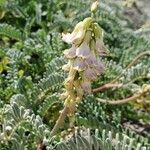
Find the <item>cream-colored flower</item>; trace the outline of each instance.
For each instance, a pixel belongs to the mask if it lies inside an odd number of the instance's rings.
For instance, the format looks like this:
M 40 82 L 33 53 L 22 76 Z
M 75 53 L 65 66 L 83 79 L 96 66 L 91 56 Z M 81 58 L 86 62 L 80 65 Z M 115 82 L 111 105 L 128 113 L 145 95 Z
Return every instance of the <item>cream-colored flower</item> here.
M 64 34 L 66 33 L 62 33 L 62 40 L 67 43 L 70 44 L 72 43 L 72 40 L 71 40 L 73 36 L 71 35 L 73 34 L 68 33 Z
M 71 48 L 64 51 L 64 56 L 68 59 L 68 63 L 62 67 L 64 70 L 69 72 L 68 77 L 65 81 L 64 85 L 66 90 L 67 94 L 65 93 L 61 96 L 66 98 L 65 103 L 66 106 L 67 104 L 70 108 L 82 100 L 84 93 L 89 94 L 91 93 L 91 81 L 95 80 L 96 78 L 104 72 L 104 66 L 102 62 L 98 59 L 99 55 L 101 56 L 102 55 L 107 54 L 107 50 L 103 42 L 103 31 L 99 26 L 97 23 L 94 23 L 91 17 L 89 17 L 78 23 L 75 27 L 72 33 L 62 34 L 62 39 L 67 43 L 71 44 L 72 46 Z
M 73 44 L 77 45 L 81 43 L 85 34 L 85 30 L 82 29 L 77 32 L 74 32 L 70 34 L 71 33 L 64 34 L 63 32 L 62 35 L 62 40 L 67 43 L 69 44 Z
M 99 3 L 100 2 L 96 1 L 92 4 L 91 8 L 91 12 L 96 12 L 96 11 L 98 7 Z

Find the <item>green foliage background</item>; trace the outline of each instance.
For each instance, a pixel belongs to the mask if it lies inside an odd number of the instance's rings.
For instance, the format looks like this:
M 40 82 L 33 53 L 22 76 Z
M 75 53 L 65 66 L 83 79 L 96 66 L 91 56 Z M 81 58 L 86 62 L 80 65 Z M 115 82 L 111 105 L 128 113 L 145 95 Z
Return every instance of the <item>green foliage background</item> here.
M 98 80 L 93 83 L 93 89 L 102 85 L 108 83 L 121 73 L 124 73 L 117 83 L 122 83 L 125 87 L 114 90 L 110 89 L 106 91 L 85 97 L 83 101 L 77 108 L 75 125 L 77 128 L 73 137 L 69 138 L 74 132 L 67 132 L 68 124 L 68 119 L 65 120 L 65 124 L 61 128 L 61 130 L 66 130 L 65 137 L 59 134 L 54 138 L 50 137 L 50 132 L 54 125 L 59 115 L 59 110 L 63 109 L 63 101 L 59 99 L 59 95 L 62 93 L 64 80 L 67 75 L 63 72 L 61 68 L 66 62 L 63 56 L 63 50 L 69 46 L 61 41 L 61 32 L 71 32 L 77 23 L 90 15 L 90 10 L 91 0 L 84 1 L 80 0 L 32 0 L 28 1 L 24 0 L 1 0 L 0 3 L 0 91 L 0 150 L 32 150 L 42 143 L 44 149 L 56 149 L 65 150 L 69 149 L 80 150 L 92 149 L 96 150 L 100 149 L 105 150 L 128 150 L 133 149 L 138 150 L 150 150 L 150 137 L 142 133 L 141 134 L 124 127 L 124 122 L 129 121 L 139 123 L 140 121 L 144 123 L 146 128 L 150 123 L 149 110 L 149 106 L 132 103 L 116 106 L 102 104 L 97 102 L 95 98 L 101 98 L 109 100 L 114 99 L 122 99 L 131 96 L 144 84 L 150 84 L 149 76 L 150 74 L 150 57 L 147 56 L 140 60 L 129 69 L 125 69 L 128 64 L 139 54 L 145 51 L 149 51 L 150 45 L 150 41 L 147 37 L 148 29 L 136 33 L 134 22 L 123 15 L 123 8 L 120 4 L 115 2 L 101 1 L 99 10 L 97 11 L 96 20 L 104 30 L 104 42 L 110 51 L 110 54 L 104 58 L 102 58 L 105 63 L 106 69 L 105 73 Z

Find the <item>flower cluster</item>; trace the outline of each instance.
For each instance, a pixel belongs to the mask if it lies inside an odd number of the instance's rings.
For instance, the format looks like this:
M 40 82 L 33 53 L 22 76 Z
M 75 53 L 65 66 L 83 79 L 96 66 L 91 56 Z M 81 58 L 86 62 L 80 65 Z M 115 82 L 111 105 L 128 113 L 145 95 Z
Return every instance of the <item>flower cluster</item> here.
M 73 46 L 69 49 L 65 50 L 64 53 L 65 57 L 68 59 L 68 63 L 62 67 L 64 70 L 69 72 L 68 78 L 66 79 L 64 84 L 65 86 L 66 91 L 61 96 L 65 99 L 65 103 L 69 105 L 73 105 L 81 101 L 82 97 L 83 97 L 84 93 L 91 93 L 91 81 L 95 80 L 98 76 L 102 74 L 104 70 L 104 66 L 102 62 L 100 61 L 99 56 L 105 55 L 107 52 L 107 50 L 104 45 L 103 40 L 103 32 L 99 25 L 93 21 L 94 20 L 90 17 L 89 17 L 78 23 L 72 33 L 62 34 L 62 37 L 63 41 Z

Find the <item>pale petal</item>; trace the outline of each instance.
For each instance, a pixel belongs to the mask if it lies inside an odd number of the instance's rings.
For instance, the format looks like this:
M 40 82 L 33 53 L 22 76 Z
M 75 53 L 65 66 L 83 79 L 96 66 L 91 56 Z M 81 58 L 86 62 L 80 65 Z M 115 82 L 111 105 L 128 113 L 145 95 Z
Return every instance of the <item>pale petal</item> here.
M 63 65 L 62 69 L 65 71 L 69 71 L 70 69 L 70 64 L 69 63 L 64 65 Z
M 89 79 L 90 80 L 95 80 L 97 76 L 97 74 L 94 68 L 87 68 L 83 73 L 85 78 Z
M 103 73 L 105 68 L 103 63 L 99 61 L 95 67 L 94 65 L 94 67 L 96 71 L 97 75 L 99 75 Z
M 76 50 L 76 56 L 84 58 L 87 58 L 90 54 L 90 49 L 86 42 L 84 42 L 80 45 L 82 46 L 79 46 Z
M 105 55 L 108 54 L 108 50 L 107 49 L 104 45 L 103 41 L 101 39 L 97 39 L 96 42 L 96 49 L 97 53 L 101 55 Z
M 85 70 L 86 66 L 86 64 L 84 60 L 80 58 L 76 58 L 73 64 L 73 68 L 76 70 L 81 71 Z
M 82 29 L 82 28 L 77 32 L 73 32 L 72 35 L 71 39 L 72 43 L 77 45 L 81 43 L 83 39 L 85 34 L 85 30 Z
M 90 94 L 91 92 L 91 82 L 87 81 L 82 81 L 81 84 L 81 86 L 85 92 Z
M 86 60 L 87 64 L 90 66 L 96 65 L 97 63 L 96 56 L 94 54 L 90 54 L 90 55 Z
M 62 33 L 62 40 L 67 43 L 70 44 L 72 43 L 72 34 L 68 33 L 66 34 Z
M 64 51 L 64 54 L 66 58 L 71 58 L 69 59 L 74 58 L 76 57 L 76 47 L 73 45 L 71 48 Z

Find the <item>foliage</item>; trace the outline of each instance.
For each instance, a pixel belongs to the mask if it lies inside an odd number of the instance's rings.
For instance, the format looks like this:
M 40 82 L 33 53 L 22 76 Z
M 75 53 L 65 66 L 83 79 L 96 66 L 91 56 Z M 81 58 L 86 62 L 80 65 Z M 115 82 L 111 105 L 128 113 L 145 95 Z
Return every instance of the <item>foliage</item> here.
M 122 99 L 128 97 L 140 90 L 143 84 L 150 84 L 150 59 L 149 55 L 145 55 L 128 68 L 128 64 L 140 54 L 150 50 L 150 42 L 145 31 L 149 29 L 141 30 L 135 31 L 133 22 L 123 15 L 123 8 L 120 3 L 110 2 L 103 0 L 100 3 L 100 7 L 96 14 L 96 20 L 104 30 L 104 43 L 110 51 L 110 54 L 104 58 L 102 58 L 105 63 L 106 68 L 105 73 L 92 84 L 93 89 L 110 82 L 120 76 L 114 83 L 123 85 L 118 88 L 113 88 L 84 97 L 84 99 L 78 107 L 75 117 L 75 126 L 79 127 L 90 128 L 91 132 L 85 129 L 85 135 L 80 132 L 75 131 L 75 136 L 68 139 L 62 139 L 62 135 L 58 133 L 56 137 L 51 137 L 50 132 L 54 125 L 59 115 L 59 111 L 63 109 L 63 101 L 59 98 L 63 90 L 63 82 L 66 77 L 66 73 L 62 71 L 62 66 L 67 62 L 63 56 L 63 50 L 68 47 L 61 41 L 61 32 L 70 32 L 76 23 L 82 20 L 86 17 L 90 16 L 90 7 L 91 1 L 73 0 L 32 0 L 28 1 L 24 0 L 2 0 L 0 3 L 0 84 L 0 149 L 4 150 L 11 149 L 19 150 L 24 149 L 34 150 L 41 143 L 49 149 L 82 149 L 86 149 L 93 146 L 93 149 L 113 149 L 117 150 L 117 145 L 124 149 L 140 149 L 146 150 L 150 149 L 150 136 L 131 132 L 131 128 L 127 130 L 122 124 L 127 121 L 144 122 L 147 126 L 150 121 L 150 117 L 148 117 L 149 111 L 143 104 L 140 104 L 135 101 L 130 103 L 116 106 L 104 104 L 97 102 L 95 98 L 100 98 L 108 100 L 115 99 L 113 100 Z M 68 127 L 69 117 L 62 126 L 60 130 L 66 130 Z

